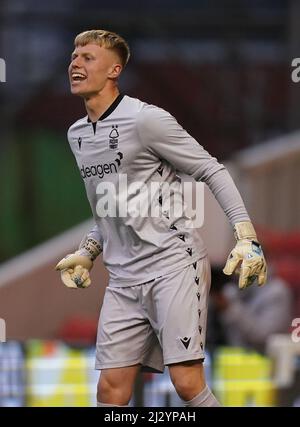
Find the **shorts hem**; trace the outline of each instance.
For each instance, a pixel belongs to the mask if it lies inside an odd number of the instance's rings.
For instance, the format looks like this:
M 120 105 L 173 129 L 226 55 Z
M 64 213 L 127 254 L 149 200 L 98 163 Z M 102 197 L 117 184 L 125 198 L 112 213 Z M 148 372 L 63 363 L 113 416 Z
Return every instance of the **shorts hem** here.
M 142 364 L 140 360 L 129 360 L 131 361 L 118 362 L 104 363 L 100 363 L 96 362 L 95 364 L 95 368 L 100 370 L 101 369 L 115 368 L 122 367 L 133 366 L 138 364 Z
M 164 371 L 164 365 L 158 366 L 160 367 L 155 367 L 155 363 L 151 361 L 143 363 L 141 360 L 133 360 L 129 361 L 119 362 L 106 363 L 102 363 L 96 362 L 95 365 L 95 369 L 98 370 L 123 367 L 128 367 L 136 365 L 141 365 L 142 372 L 143 371 L 158 373 L 163 373 Z
M 204 360 L 205 358 L 205 354 L 203 353 L 199 353 L 195 354 L 189 355 L 174 357 L 170 358 L 166 358 L 164 361 L 164 364 L 167 365 L 175 363 L 178 363 L 187 361 L 200 359 Z

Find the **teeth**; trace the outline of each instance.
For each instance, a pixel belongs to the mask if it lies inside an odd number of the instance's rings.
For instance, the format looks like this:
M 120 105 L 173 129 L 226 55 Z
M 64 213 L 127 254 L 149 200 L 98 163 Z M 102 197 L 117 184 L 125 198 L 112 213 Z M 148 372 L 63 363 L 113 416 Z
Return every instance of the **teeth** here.
M 85 78 L 86 76 L 80 73 L 72 73 L 72 78 Z

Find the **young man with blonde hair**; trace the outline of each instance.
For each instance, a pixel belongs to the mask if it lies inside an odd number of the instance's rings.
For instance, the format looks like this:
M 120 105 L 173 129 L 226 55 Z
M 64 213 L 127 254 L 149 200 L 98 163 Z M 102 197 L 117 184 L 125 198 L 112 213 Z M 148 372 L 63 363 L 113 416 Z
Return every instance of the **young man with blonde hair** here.
M 118 34 L 102 30 L 92 30 L 79 34 L 75 39 L 75 47 L 69 68 L 71 92 L 83 98 L 88 115 L 73 124 L 68 131 L 68 140 L 84 182 L 95 225 L 82 241 L 77 251 L 61 260 L 56 267 L 60 271 L 63 283 L 70 288 L 84 288 L 90 285 L 89 272 L 96 257 L 103 251 L 103 260 L 110 274 L 109 284 L 106 290 L 100 316 L 97 341 L 96 368 L 101 370 L 97 396 L 98 406 L 126 406 L 130 402 L 137 373 L 144 366 L 160 373 L 168 365 L 171 379 L 178 394 L 187 406 L 220 406 L 206 384 L 203 367 L 206 327 L 207 301 L 210 285 L 210 267 L 205 248 L 186 213 L 175 216 L 174 208 L 180 198 L 181 184 L 176 171 L 180 171 L 207 184 L 231 222 L 237 242 L 227 261 L 224 272 L 230 274 L 240 267 L 239 288 L 247 287 L 257 279 L 260 286 L 266 281 L 266 264 L 253 227 L 238 191 L 226 169 L 187 133 L 167 111 L 134 98 L 119 94 L 118 79 L 130 56 L 128 45 Z M 136 210 L 124 212 L 124 206 L 148 205 L 159 215 L 135 215 Z M 143 197 L 141 188 L 149 188 L 156 183 L 158 191 L 150 196 L 150 200 Z M 113 200 L 119 201 L 118 209 L 107 215 L 104 204 Z M 125 191 L 120 183 L 123 178 L 135 191 Z M 114 194 L 110 199 L 104 189 Z M 172 192 L 164 191 L 172 186 Z M 119 190 L 117 197 L 114 188 Z

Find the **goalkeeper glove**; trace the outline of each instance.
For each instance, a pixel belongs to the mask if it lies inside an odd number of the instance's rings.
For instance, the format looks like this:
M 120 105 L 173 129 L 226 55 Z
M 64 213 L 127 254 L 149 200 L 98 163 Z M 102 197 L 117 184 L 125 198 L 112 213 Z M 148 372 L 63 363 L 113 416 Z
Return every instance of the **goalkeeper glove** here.
M 55 269 L 61 271 L 61 280 L 67 287 L 72 288 L 87 288 L 91 283 L 89 272 L 93 266 L 93 262 L 100 253 L 102 249 L 99 243 L 95 240 L 91 238 L 88 238 L 79 249 L 79 250 L 72 254 L 70 254 L 65 257 L 56 265 Z
M 261 286 L 266 283 L 267 275 L 267 266 L 261 246 L 258 241 L 254 228 L 251 222 L 241 222 L 234 225 L 234 233 L 237 243 L 235 247 L 230 253 L 223 271 L 227 275 L 231 275 L 235 270 L 239 275 L 239 288 L 243 289 L 251 285 L 258 278 L 258 285 Z

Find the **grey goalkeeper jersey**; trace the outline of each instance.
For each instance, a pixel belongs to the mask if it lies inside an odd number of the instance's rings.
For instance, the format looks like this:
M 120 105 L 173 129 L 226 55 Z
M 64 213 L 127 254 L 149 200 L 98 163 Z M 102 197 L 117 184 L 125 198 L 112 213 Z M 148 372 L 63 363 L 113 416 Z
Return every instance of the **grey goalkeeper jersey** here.
M 74 123 L 68 131 L 68 140 L 83 179 L 95 222 L 95 226 L 87 235 L 98 241 L 103 249 L 103 260 L 110 274 L 109 286 L 130 286 L 147 282 L 155 278 L 186 266 L 205 256 L 207 251 L 198 233 L 192 226 L 191 220 L 180 206 L 184 204 L 182 196 L 182 185 L 177 173 L 179 171 L 207 184 L 228 217 L 232 225 L 237 222 L 250 220 L 237 189 L 226 169 L 180 126 L 173 116 L 162 109 L 128 96 L 120 95 L 95 124 L 91 123 L 87 116 Z

